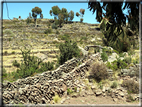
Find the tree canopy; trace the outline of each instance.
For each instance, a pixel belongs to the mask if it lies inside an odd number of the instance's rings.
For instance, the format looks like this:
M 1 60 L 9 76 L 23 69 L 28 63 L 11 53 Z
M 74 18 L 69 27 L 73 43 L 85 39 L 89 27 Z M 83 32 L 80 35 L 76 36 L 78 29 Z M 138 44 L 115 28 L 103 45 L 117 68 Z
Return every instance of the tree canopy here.
M 35 25 L 36 27 L 36 23 L 37 15 L 40 15 L 40 18 L 43 18 L 43 16 L 41 8 L 37 7 L 36 7 L 32 9 L 32 17 L 33 17 L 35 21 Z
M 123 7 L 123 2 L 104 2 L 101 0 L 101 2 L 94 2 L 91 0 L 89 0 L 88 7 L 89 10 L 90 8 L 90 11 L 93 11 L 93 15 L 96 11 L 96 17 L 97 21 L 101 23 L 100 26 L 107 42 L 109 41 L 109 44 L 111 41 L 111 45 L 115 43 L 117 44 L 123 43 L 123 48 L 124 46 L 126 47 L 130 44 L 126 43 L 128 42 L 126 39 L 128 35 L 127 36 L 124 27 L 126 27 L 126 19 L 128 19 L 128 26 L 127 31 L 129 27 L 134 33 L 132 34 L 136 34 L 138 33 L 139 25 L 139 2 L 127 2 L 128 0 L 125 1 L 125 5 Z M 128 13 L 129 14 L 126 14 L 123 12 L 126 8 Z M 122 51 L 125 51 L 125 49 L 122 49 Z M 119 44 L 118 46 L 115 48 L 118 48 Z

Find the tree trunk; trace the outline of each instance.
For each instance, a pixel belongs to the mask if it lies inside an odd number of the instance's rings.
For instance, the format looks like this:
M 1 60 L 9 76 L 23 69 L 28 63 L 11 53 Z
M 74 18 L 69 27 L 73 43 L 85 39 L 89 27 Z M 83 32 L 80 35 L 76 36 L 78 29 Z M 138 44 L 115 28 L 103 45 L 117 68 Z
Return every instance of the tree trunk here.
M 35 27 L 37 27 L 37 19 L 33 19 L 35 20 Z

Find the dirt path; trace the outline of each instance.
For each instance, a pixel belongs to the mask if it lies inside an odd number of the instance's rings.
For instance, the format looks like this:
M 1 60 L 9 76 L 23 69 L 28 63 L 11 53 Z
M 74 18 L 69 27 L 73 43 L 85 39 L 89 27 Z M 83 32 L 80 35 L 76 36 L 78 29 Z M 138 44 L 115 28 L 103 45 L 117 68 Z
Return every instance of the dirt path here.
M 132 104 L 130 105 L 134 104 L 138 105 L 139 103 L 139 101 L 131 102 L 124 102 L 121 100 L 117 100 L 119 101 L 115 102 L 113 100 L 110 96 L 104 96 L 106 97 L 100 96 L 95 97 L 97 96 L 90 96 L 92 95 L 84 97 L 71 98 L 66 100 L 63 104 Z

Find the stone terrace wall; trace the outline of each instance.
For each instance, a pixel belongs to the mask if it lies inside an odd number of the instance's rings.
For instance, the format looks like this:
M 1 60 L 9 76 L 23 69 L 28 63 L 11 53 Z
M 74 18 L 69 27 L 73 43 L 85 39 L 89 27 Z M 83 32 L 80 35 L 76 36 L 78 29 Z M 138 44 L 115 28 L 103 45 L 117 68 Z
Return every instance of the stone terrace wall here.
M 93 60 L 94 59 L 90 59 L 86 61 L 79 66 L 75 68 L 76 65 L 78 61 L 76 60 L 78 59 L 71 59 L 63 65 L 59 67 L 59 68 L 53 71 L 47 72 L 45 72 L 40 75 L 33 77 L 29 77 L 25 79 L 20 79 L 17 81 L 13 83 L 8 82 L 8 83 L 2 85 L 3 89 L 3 103 L 6 104 L 16 104 L 21 103 L 26 104 L 24 103 L 31 104 L 45 104 L 49 103 L 53 100 L 53 96 L 54 96 L 56 92 L 61 98 L 64 94 L 64 92 L 68 89 L 66 88 L 74 87 L 77 85 L 75 81 L 75 78 L 78 77 L 85 78 L 85 72 L 88 71 Z

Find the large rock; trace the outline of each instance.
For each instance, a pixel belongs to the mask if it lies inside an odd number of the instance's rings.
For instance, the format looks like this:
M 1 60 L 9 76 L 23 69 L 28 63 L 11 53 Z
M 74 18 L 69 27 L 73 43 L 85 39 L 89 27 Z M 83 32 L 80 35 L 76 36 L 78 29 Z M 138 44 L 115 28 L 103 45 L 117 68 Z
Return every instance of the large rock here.
M 96 96 L 98 96 L 102 94 L 102 90 L 98 89 L 97 91 L 96 89 Z

